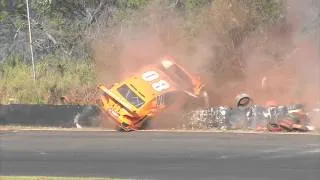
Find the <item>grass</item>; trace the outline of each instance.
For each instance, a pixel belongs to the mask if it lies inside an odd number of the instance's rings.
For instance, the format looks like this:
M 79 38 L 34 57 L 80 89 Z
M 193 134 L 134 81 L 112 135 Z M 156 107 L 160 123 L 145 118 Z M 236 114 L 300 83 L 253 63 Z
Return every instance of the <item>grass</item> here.
M 0 104 L 6 104 L 13 100 L 16 103 L 41 104 L 49 103 L 51 104 L 57 102 L 59 97 L 61 96 L 70 94 L 70 92 L 78 89 L 84 92 L 88 89 L 95 87 L 95 78 L 93 69 L 93 65 L 90 61 L 80 60 L 76 62 L 46 59 L 39 62 L 35 65 L 37 79 L 34 84 L 32 69 L 31 65 L 26 64 L 19 58 L 14 59 L 10 59 L 0 66 Z
M 259 30 L 263 27 L 271 24 L 281 16 L 282 8 L 282 1 L 276 0 L 269 1 L 255 0 L 240 1 L 236 0 L 192 0 L 178 1 L 174 0 L 158 1 L 136 0 L 117 0 L 115 14 L 111 15 L 112 19 L 100 17 L 96 31 L 92 27 L 92 37 L 99 37 L 99 32 L 108 32 L 106 27 L 111 27 L 110 34 L 119 27 L 116 25 L 128 25 L 128 33 L 133 33 L 141 27 L 145 29 L 145 21 L 151 26 L 162 29 L 162 23 L 172 18 L 169 12 L 174 11 L 178 18 L 172 22 L 179 21 L 176 25 L 181 26 L 181 37 L 177 35 L 177 42 L 191 44 L 192 40 L 198 40 L 198 36 L 202 39 L 202 31 L 211 36 L 206 36 L 208 42 L 216 41 L 219 46 L 213 45 L 204 48 L 216 53 L 209 53 L 214 55 L 212 63 L 208 64 L 208 70 L 212 70 L 216 83 L 225 82 L 227 73 L 233 72 L 234 68 L 230 68 L 239 61 L 237 52 L 234 48 L 235 42 L 241 39 L 246 39 L 249 31 Z M 31 104 L 56 103 L 55 99 L 62 95 L 71 95 L 78 94 L 77 97 L 83 97 L 89 90 L 95 86 L 95 81 L 93 64 L 85 60 L 75 60 L 76 57 L 62 56 L 70 60 L 63 59 L 57 54 L 53 53 L 49 53 L 36 64 L 36 70 L 37 80 L 35 85 L 32 78 L 32 67 L 26 57 L 29 57 L 29 52 L 21 57 L 17 57 L 19 53 L 11 52 L 14 54 L 0 61 L 0 100 L 0 104 L 6 104 L 12 101 Z M 49 26 L 55 27 L 51 31 L 56 31 L 62 39 L 57 38 L 62 42 L 67 42 L 79 36 L 84 37 L 90 31 L 86 32 L 79 28 L 79 32 L 75 33 L 74 27 L 79 27 L 78 21 L 71 23 L 67 30 L 63 23 L 57 23 L 61 21 L 68 22 L 74 18 L 52 16 L 52 13 L 60 14 L 60 12 L 52 11 L 48 14 L 45 13 L 43 18 L 48 20 Z M 117 54 L 117 51 L 105 52 L 103 54 L 91 53 L 92 47 L 86 50 L 90 50 L 90 56 L 102 56 L 104 61 L 113 56 L 113 53 Z M 153 9 L 153 3 L 159 3 L 159 9 L 151 10 L 156 14 L 150 13 L 149 4 Z M 109 44 L 118 44 L 113 41 L 103 44 L 103 48 L 107 48 Z M 119 49 L 121 53 L 126 51 L 120 46 L 116 48 L 112 45 L 112 49 Z M 62 43 L 62 47 L 70 44 L 68 43 Z M 90 47 L 90 43 L 86 43 L 86 47 Z M 86 100 L 81 100 L 81 103 L 86 103 Z M 159 36 L 163 34 L 172 34 L 162 32 Z M 122 24 L 127 21 L 131 23 L 126 24 Z M 85 39 L 80 39 L 83 44 Z M 212 76 L 211 71 L 207 76 Z M 241 75 L 236 74 L 236 79 Z M 236 62 L 230 61 L 234 58 Z M 160 22 L 155 22 L 158 18 Z M 229 34 L 234 34 L 235 38 Z M 158 16 L 157 11 L 161 12 Z M 35 37 L 36 40 L 41 37 Z M 73 16 L 74 12 L 69 15 Z M 170 16 L 166 17 L 168 13 Z
M 3 180 L 121 180 L 117 178 L 102 178 L 90 177 L 86 178 L 82 177 L 55 177 L 37 176 L 0 176 L 0 179 Z

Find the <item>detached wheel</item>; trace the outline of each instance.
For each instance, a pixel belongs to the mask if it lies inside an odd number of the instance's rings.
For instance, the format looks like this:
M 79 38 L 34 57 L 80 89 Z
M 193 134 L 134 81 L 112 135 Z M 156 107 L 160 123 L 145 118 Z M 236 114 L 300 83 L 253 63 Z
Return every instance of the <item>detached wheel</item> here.
M 235 103 L 236 107 L 243 107 L 245 108 L 251 106 L 253 103 L 253 101 L 251 97 L 249 97 L 251 96 L 245 93 L 243 93 L 238 95 L 237 95 L 235 99 Z

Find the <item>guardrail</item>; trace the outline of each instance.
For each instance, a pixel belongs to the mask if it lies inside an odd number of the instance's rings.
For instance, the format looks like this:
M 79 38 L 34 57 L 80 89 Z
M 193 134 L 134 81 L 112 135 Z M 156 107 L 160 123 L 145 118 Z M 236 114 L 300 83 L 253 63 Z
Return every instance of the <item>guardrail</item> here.
M 0 105 L 0 125 L 12 125 L 33 126 L 56 127 L 75 127 L 79 128 L 84 127 L 96 127 L 100 126 L 100 109 L 94 105 L 51 105 L 13 104 L 8 105 Z M 251 113 L 249 118 L 247 111 L 238 111 L 236 108 L 232 111 L 217 107 L 202 110 L 195 112 L 189 112 L 192 114 L 185 114 L 189 117 L 185 117 L 186 123 L 200 124 L 203 123 L 208 127 L 215 126 L 213 127 L 219 126 L 219 122 L 224 122 L 228 117 L 226 116 L 234 117 L 231 118 L 232 122 L 239 122 L 239 120 L 248 120 L 255 125 L 261 124 L 265 124 L 266 120 L 263 113 L 259 111 L 256 112 L 257 109 Z M 318 108 L 309 113 L 310 117 L 316 124 L 320 124 L 320 108 Z
M 84 106 L 80 105 L 41 105 L 19 104 L 12 104 L 8 105 L 0 105 L 0 125 L 20 125 L 41 126 L 70 127 L 74 127 L 76 122 L 81 122 L 81 124 L 88 126 L 98 126 L 99 122 L 98 121 L 99 112 L 99 108 L 93 105 L 88 105 Z

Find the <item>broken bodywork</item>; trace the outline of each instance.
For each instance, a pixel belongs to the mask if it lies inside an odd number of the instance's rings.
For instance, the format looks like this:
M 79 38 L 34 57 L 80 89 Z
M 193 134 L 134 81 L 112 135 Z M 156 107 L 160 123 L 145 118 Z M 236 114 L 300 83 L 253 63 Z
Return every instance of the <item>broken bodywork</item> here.
M 206 107 L 208 104 L 208 100 L 204 85 L 197 76 L 193 75 L 181 66 L 174 62 L 173 57 L 165 57 L 160 60 L 160 63 L 144 67 L 133 75 L 125 79 L 121 82 L 115 84 L 108 88 L 104 85 L 100 85 L 99 88 L 102 92 L 100 106 L 104 114 L 115 123 L 118 130 L 123 130 L 128 131 L 141 129 L 145 129 L 152 118 L 164 111 L 175 111 L 185 107 L 193 108 L 190 104 L 200 107 Z

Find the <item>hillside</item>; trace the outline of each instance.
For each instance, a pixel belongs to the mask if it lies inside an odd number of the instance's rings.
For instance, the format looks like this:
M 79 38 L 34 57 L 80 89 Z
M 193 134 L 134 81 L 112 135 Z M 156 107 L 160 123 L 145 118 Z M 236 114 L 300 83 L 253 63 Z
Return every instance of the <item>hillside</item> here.
M 297 79 L 302 78 L 300 74 L 289 82 L 287 77 L 291 77 L 297 74 L 296 65 L 288 61 L 288 57 L 292 54 L 297 46 L 293 40 L 294 33 L 296 29 L 291 17 L 291 12 L 286 1 L 282 0 L 249 0 L 245 1 L 231 0 L 84 0 L 80 1 L 72 0 L 50 0 L 30 1 L 32 41 L 35 62 L 36 82 L 33 81 L 28 29 L 27 14 L 25 0 L 0 0 L 0 103 L 7 103 L 11 98 L 20 103 L 57 103 L 60 96 L 64 95 L 74 99 L 79 103 L 90 103 L 95 94 L 96 85 L 101 82 L 108 83 L 116 81 L 125 76 L 127 72 L 131 71 L 146 63 L 150 63 L 160 56 L 170 54 L 176 56 L 181 63 L 201 75 L 215 93 L 224 93 L 223 97 L 230 100 L 238 91 L 248 91 L 260 97 L 259 101 L 263 102 L 267 98 L 274 97 L 288 90 L 287 97 L 283 97 L 283 102 L 293 97 L 303 98 L 296 89 Z M 260 80 L 268 74 L 273 86 L 279 86 L 286 82 L 286 86 L 268 91 L 268 96 L 263 92 L 257 92 Z M 315 67 L 315 56 L 310 58 L 310 67 Z M 309 89 L 317 85 L 313 82 L 306 82 Z M 224 99 L 215 101 L 219 103 L 230 103 Z M 277 73 L 283 76 L 283 80 L 275 78 Z M 303 45 L 312 46 L 308 41 Z M 304 54 L 312 56 L 311 51 Z

